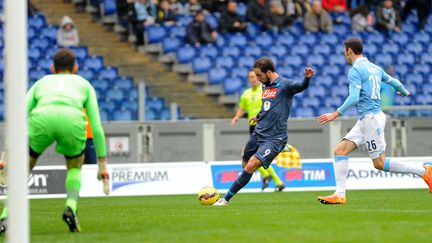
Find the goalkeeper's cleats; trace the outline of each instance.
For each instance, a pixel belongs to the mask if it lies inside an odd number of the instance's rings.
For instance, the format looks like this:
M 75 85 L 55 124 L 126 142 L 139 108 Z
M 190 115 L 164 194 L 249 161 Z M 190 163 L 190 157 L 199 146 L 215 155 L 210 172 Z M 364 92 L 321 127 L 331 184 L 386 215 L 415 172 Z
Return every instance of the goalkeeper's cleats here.
M 229 203 L 225 198 L 221 198 L 217 200 L 212 206 L 227 206 Z
M 275 188 L 275 192 L 282 192 L 283 190 L 284 188 L 285 190 L 285 186 L 286 185 L 282 184 L 280 185 Z
M 429 192 L 431 192 L 432 194 L 432 162 L 427 162 L 429 163 L 424 163 L 424 167 L 426 171 L 422 178 L 423 178 L 426 183 L 427 184 L 429 188 Z
M 272 178 L 270 175 L 268 176 L 264 178 L 263 179 L 261 191 L 262 189 L 262 191 L 268 187 L 270 182 Z
M 318 201 L 322 203 L 323 204 L 346 204 L 346 197 L 344 197 L 333 194 L 334 195 L 326 196 L 322 196 L 318 197 Z
M 7 228 L 8 221 L 7 218 L 2 218 L 0 221 L 0 234 L 5 233 Z
M 78 220 L 76 215 L 70 207 L 66 207 L 66 208 L 63 214 L 63 220 L 65 221 L 69 228 L 70 232 L 81 232 L 81 228 L 79 225 Z

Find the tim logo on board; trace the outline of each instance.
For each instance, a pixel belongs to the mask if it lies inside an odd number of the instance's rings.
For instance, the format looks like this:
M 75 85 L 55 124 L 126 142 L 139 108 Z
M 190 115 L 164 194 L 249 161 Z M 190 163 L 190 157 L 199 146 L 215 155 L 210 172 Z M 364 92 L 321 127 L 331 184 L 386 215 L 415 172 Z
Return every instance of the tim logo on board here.
M 276 166 L 274 166 L 275 171 L 281 178 L 287 188 L 296 188 L 319 187 L 326 187 L 335 186 L 335 178 L 332 162 L 326 163 L 303 163 L 301 168 L 287 168 Z M 212 165 L 211 167 L 214 185 L 217 189 L 228 189 L 242 171 L 241 164 L 237 165 Z M 259 173 L 255 172 L 250 181 L 244 188 L 253 189 L 260 189 L 261 187 L 262 179 Z M 275 188 L 273 180 L 269 187 Z

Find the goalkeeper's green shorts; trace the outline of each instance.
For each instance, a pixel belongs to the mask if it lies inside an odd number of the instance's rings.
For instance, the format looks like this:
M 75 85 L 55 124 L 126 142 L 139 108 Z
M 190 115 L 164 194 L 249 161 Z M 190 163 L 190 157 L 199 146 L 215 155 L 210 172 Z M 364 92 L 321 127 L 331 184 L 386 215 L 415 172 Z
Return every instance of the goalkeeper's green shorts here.
M 33 153 L 42 154 L 46 148 L 52 144 L 55 140 L 57 142 L 56 151 L 68 158 L 76 157 L 82 154 L 86 145 L 86 120 L 84 112 L 67 106 L 44 106 L 33 109 L 29 116 L 29 144 Z

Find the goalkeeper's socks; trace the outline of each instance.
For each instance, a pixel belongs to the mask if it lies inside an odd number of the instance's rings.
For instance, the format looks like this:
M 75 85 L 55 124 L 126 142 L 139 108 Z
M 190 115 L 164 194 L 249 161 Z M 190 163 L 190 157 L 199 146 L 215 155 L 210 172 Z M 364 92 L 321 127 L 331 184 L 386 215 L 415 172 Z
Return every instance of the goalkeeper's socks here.
M 335 170 L 336 188 L 335 194 L 342 197 L 345 197 L 346 191 L 346 184 L 348 169 L 348 156 L 335 156 L 334 167 Z
M 225 195 L 224 197 L 226 201 L 228 201 L 241 189 L 249 182 L 252 176 L 252 173 L 246 172 L 248 171 L 243 170 L 239 177 L 234 181 L 229 190 Z
M 5 206 L 3 209 L 3 210 L 0 216 L 0 219 L 3 219 L 8 217 L 8 208 Z
M 66 205 L 67 206 L 71 208 L 73 210 L 74 214 L 76 214 L 77 208 L 77 201 L 78 201 L 81 184 L 81 170 L 77 168 L 72 168 L 67 171 L 66 184 L 65 182 L 67 196 Z
M 272 177 L 272 178 L 277 186 L 279 186 L 283 185 L 283 183 L 279 177 L 274 170 L 275 169 L 271 166 L 273 165 L 270 165 L 267 170 L 268 172 Z
M 411 166 L 396 160 L 392 160 L 389 158 L 387 158 L 384 163 L 384 167 L 383 170 L 385 171 L 397 173 L 410 173 L 415 174 L 421 177 L 425 174 L 426 171 L 424 167 L 420 166 L 416 167 L 415 166 Z

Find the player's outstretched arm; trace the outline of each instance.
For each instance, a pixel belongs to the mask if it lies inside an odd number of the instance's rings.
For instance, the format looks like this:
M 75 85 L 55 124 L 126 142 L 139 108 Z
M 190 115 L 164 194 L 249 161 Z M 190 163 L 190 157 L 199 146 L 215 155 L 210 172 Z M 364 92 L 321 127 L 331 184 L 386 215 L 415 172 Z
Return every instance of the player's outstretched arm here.
M 390 75 L 383 71 L 382 80 L 385 83 L 391 86 L 397 91 L 397 95 L 406 97 L 410 97 L 411 95 L 411 94 L 404 86 L 400 81 L 390 76 Z
M 304 82 L 295 82 L 290 85 L 290 89 L 294 94 L 297 93 L 301 92 L 309 87 L 310 79 L 314 76 L 315 72 L 311 67 L 306 67 L 304 73 L 305 71 L 305 77 L 303 81 Z

